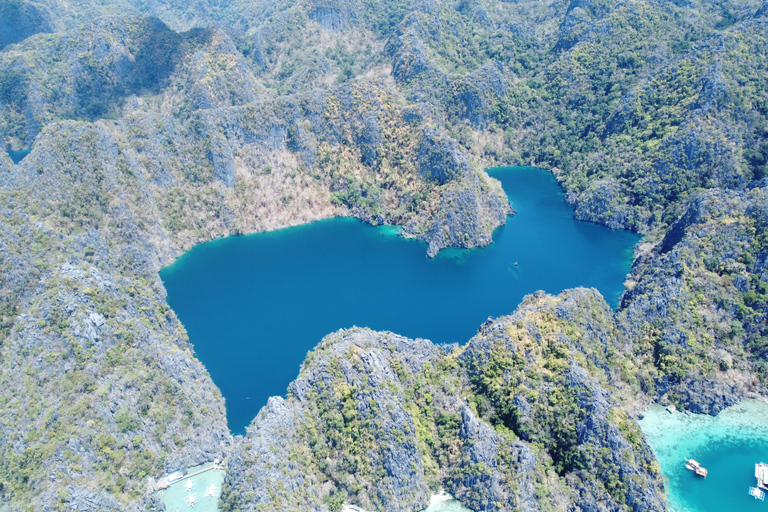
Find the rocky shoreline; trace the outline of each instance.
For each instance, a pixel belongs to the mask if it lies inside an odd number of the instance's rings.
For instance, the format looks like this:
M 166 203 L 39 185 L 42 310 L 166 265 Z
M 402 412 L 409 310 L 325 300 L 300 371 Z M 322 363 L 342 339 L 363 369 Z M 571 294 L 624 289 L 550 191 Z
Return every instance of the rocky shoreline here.
M 711 415 L 745 397 L 767 397 L 768 345 L 768 211 L 766 205 L 768 162 L 765 47 L 766 5 L 762 2 L 618 2 L 607 0 L 556 2 L 387 2 L 383 3 L 288 1 L 278 9 L 269 2 L 140 4 L 121 1 L 21 2 L 0 4 L 0 15 L 17 21 L 0 42 L 0 138 L 6 150 L 33 149 L 17 166 L 0 151 L 0 510 L 152 510 L 146 482 L 164 472 L 228 457 L 230 470 L 222 503 L 224 510 L 338 510 L 346 502 L 372 510 L 414 510 L 441 486 L 475 510 L 665 510 L 662 478 L 634 417 L 649 400 Z M 488 166 L 532 163 L 553 169 L 579 219 L 646 234 L 615 313 L 595 291 L 578 289 L 551 296 L 535 293 L 508 316 L 487 322 L 465 347 L 446 347 L 363 329 L 330 334 L 309 356 L 286 396 L 271 399 L 242 438 L 229 436 L 223 400 L 166 300 L 158 271 L 196 243 L 223 236 L 276 229 L 336 215 L 352 215 L 372 224 L 393 224 L 426 243 L 430 257 L 443 248 L 484 246 L 512 210 L 498 182 L 479 169 Z

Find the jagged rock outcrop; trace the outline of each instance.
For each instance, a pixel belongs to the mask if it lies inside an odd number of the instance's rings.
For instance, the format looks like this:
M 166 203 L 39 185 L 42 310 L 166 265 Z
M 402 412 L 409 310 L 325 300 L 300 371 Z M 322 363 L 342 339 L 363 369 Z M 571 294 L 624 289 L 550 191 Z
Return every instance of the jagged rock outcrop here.
M 768 159 L 764 2 L 469 1 L 364 2 L 340 0 L 146 2 L 0 2 L 0 138 L 4 149 L 33 149 L 18 166 L 0 154 L 0 500 L 6 509 L 145 510 L 155 506 L 147 490 L 162 471 L 229 456 L 227 503 L 242 509 L 336 510 L 346 500 L 374 510 L 417 510 L 440 485 L 477 510 L 664 510 L 660 475 L 632 416 L 649 399 L 712 414 L 745 396 L 766 394 L 768 279 L 765 190 Z M 616 314 L 593 291 L 575 290 L 556 298 L 533 295 L 512 316 L 488 322 L 466 348 L 456 350 L 363 329 L 334 334 L 311 354 L 287 397 L 272 399 L 241 439 L 228 436 L 221 397 L 166 302 L 157 271 L 197 242 L 232 234 L 274 229 L 340 214 L 402 226 L 434 255 L 443 247 L 485 245 L 510 210 L 505 194 L 479 167 L 530 162 L 555 169 L 578 218 L 647 233 Z
M 353 501 L 367 509 L 388 510 L 412 510 L 424 507 L 430 495 L 421 454 L 413 410 L 403 393 L 408 381 L 426 365 L 436 362 L 443 353 L 441 348 L 425 340 L 408 340 L 399 336 L 358 329 L 331 334 L 308 356 L 297 380 L 290 385 L 288 399 L 273 398 L 252 423 L 231 462 L 230 491 L 225 501 L 244 510 L 281 510 L 288 502 L 304 510 L 325 510 L 330 503 Z M 296 461 L 286 465 L 283 460 Z
M 31 227 L 23 218 L 8 216 L 3 220 L 4 243 L 0 252 L 6 270 L 17 278 L 4 280 L 5 292 L 35 305 L 14 310 L 3 307 L 2 381 L 5 421 L 0 427 L 0 479 L 3 483 L 2 493 L 43 510 L 63 500 L 77 509 L 141 510 L 145 507 L 135 500 L 117 499 L 121 491 L 140 496 L 145 492 L 147 476 L 224 456 L 224 450 L 231 438 L 225 424 L 223 400 L 202 365 L 194 359 L 182 328 L 171 311 L 164 308 L 163 287 L 138 265 L 133 271 L 150 279 L 142 284 L 125 274 L 118 247 L 109 247 L 95 228 L 80 234 L 59 235 L 43 222 Z M 15 255 L 15 243 L 31 240 L 20 261 Z M 111 467 L 121 468 L 119 477 L 103 470 Z M 7 233 L 20 233 L 18 241 Z
M 578 195 L 567 195 L 568 202 L 577 204 L 574 215 L 575 219 L 603 224 L 613 229 L 625 229 L 627 220 L 630 215 L 628 205 L 624 204 L 619 184 L 615 180 L 606 179 L 592 182 L 587 190 Z
M 478 176 L 447 186 L 444 194 L 437 206 L 436 215 L 425 228 L 411 227 L 417 237 L 428 243 L 427 255 L 434 257 L 440 249 L 451 246 L 467 248 L 478 245 L 486 245 L 491 243 L 493 229 L 504 222 L 504 217 L 511 212 L 508 199 L 497 192 L 487 190 L 488 184 L 482 177 Z
M 424 73 L 432 71 L 428 63 L 429 59 L 426 46 L 416 33 L 414 28 L 411 28 L 409 32 L 402 34 L 396 34 L 391 37 L 387 44 L 386 52 L 393 58 L 393 75 L 395 79 L 402 83 L 407 83 Z
M 503 69 L 499 63 L 494 61 L 489 61 L 476 71 L 468 75 L 454 85 L 456 102 L 462 111 L 459 115 L 468 120 L 475 129 L 482 129 L 487 127 L 489 123 L 497 117 L 494 110 L 498 104 L 507 95 L 507 89 Z
M 457 142 L 438 133 L 433 128 L 425 128 L 422 139 L 418 149 L 418 162 L 420 175 L 429 180 L 433 180 L 442 185 L 471 173 L 471 167 L 467 158 L 460 150 Z
M 614 339 L 615 325 L 614 314 L 595 290 L 578 289 L 566 292 L 555 298 L 539 294 L 527 297 L 515 313 L 496 322 L 485 324 L 460 357 L 467 367 L 474 392 L 479 396 L 478 409 L 492 424 L 502 425 L 524 441 L 542 443 L 545 449 L 537 456 L 548 458 L 557 473 L 565 478 L 569 488 L 557 490 L 581 509 L 615 508 L 625 504 L 634 510 L 664 510 L 663 492 L 653 465 L 654 458 L 637 427 L 615 399 L 629 391 L 627 384 L 616 372 L 616 368 L 631 362 L 632 345 Z M 607 346 L 620 347 L 618 357 L 608 356 Z M 626 452 L 633 453 L 634 464 L 627 464 Z M 510 509 L 519 495 L 508 501 Z M 481 510 L 485 502 L 476 502 Z
M 330 335 L 308 355 L 297 380 L 290 385 L 287 399 L 273 398 L 252 423 L 231 460 L 225 504 L 245 510 L 279 510 L 291 502 L 305 510 L 324 510 L 345 502 L 371 510 L 412 510 L 422 508 L 438 484 L 475 510 L 539 510 L 548 506 L 617 509 L 625 504 L 634 510 L 665 510 L 659 471 L 636 423 L 629 418 L 616 397 L 627 392 L 627 384 L 617 378 L 604 350 L 615 327 L 613 313 L 596 291 L 574 290 L 556 298 L 541 294 L 529 298 L 513 316 L 487 322 L 464 349 L 441 348 L 425 340 L 410 340 L 388 333 L 353 328 Z M 631 343 L 610 361 L 631 357 Z M 593 311 L 599 311 L 601 325 L 594 324 Z M 548 318 L 554 311 L 558 320 Z
M 464 406 L 461 410 L 461 419 L 459 438 L 464 446 L 461 464 L 448 477 L 452 485 L 451 490 L 460 500 L 476 510 L 480 510 L 498 507 L 498 504 L 507 504 L 521 510 L 535 510 L 538 504 L 535 496 L 536 482 L 535 473 L 538 460 L 533 450 L 528 444 L 518 440 L 512 441 L 495 431 L 493 427 L 479 420 L 468 407 Z M 515 487 L 509 486 L 508 475 L 510 468 L 515 482 Z

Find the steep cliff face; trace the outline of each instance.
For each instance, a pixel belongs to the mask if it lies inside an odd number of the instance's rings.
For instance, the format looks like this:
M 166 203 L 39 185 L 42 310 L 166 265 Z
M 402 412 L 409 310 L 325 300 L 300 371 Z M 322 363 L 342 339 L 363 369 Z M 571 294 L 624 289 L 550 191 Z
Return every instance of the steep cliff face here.
M 582 510 L 601 508 L 609 510 L 627 506 L 634 510 L 664 510 L 665 506 L 659 473 L 652 454 L 637 426 L 627 415 L 627 406 L 631 407 L 633 391 L 626 375 L 632 375 L 632 346 L 617 336 L 614 314 L 595 290 L 576 289 L 554 298 L 540 294 L 527 298 L 514 314 L 483 326 L 478 335 L 470 341 L 460 359 L 467 369 L 478 413 L 498 430 L 510 433 L 538 447 L 537 456 L 546 463 L 548 470 L 564 478 L 568 488 L 560 489 L 550 482 L 546 483 L 552 497 L 561 492 Z M 535 496 L 540 496 L 544 482 L 534 482 Z M 510 506 L 520 499 L 520 495 L 508 497 Z M 513 472 L 508 479 L 520 480 Z M 530 510 L 539 508 L 533 503 L 529 503 Z M 476 491 L 467 490 L 471 498 Z M 473 503 L 485 503 L 474 498 Z
M 223 400 L 200 363 L 195 360 L 180 325 L 169 311 L 158 310 L 163 302 L 157 286 L 136 290 L 135 283 L 117 274 L 108 275 L 86 264 L 65 264 L 41 274 L 38 286 L 29 291 L 44 297 L 34 301 L 34 308 L 16 316 L 10 336 L 3 342 L 3 370 L 0 376 L 4 390 L 1 456 L 0 470 L 6 495 L 40 509 L 63 503 L 85 510 L 89 500 L 98 508 L 141 510 L 148 479 L 162 470 L 171 470 L 222 457 L 230 437 L 225 425 Z M 124 304 L 119 311 L 114 304 Z
M 476 510 L 664 510 L 660 475 L 632 415 L 648 399 L 713 413 L 744 396 L 765 396 L 768 251 L 764 246 L 768 130 L 766 122 L 765 5 L 758 1 L 554 1 L 476 2 L 407 1 L 105 2 L 0 2 L 0 137 L 4 149 L 33 149 L 17 166 L 0 151 L 0 505 L 11 510 L 147 510 L 152 479 L 162 472 L 224 456 L 231 463 L 224 503 L 234 510 L 337 510 L 344 501 L 375 510 L 418 510 L 441 485 Z M 403 226 L 405 234 L 425 241 L 430 256 L 444 247 L 486 245 L 510 210 L 505 194 L 479 167 L 522 163 L 553 167 L 580 219 L 647 233 L 616 314 L 591 290 L 530 297 L 513 315 L 489 322 L 462 350 L 359 329 L 332 334 L 310 355 L 286 397 L 271 399 L 243 438 L 231 439 L 226 428 L 223 401 L 166 301 L 157 271 L 197 242 L 231 234 L 275 229 L 341 214 Z
M 14 1 L 3 1 L 0 5 L 0 50 L 9 45 L 23 40 L 32 35 L 43 32 L 52 32 L 53 28 L 49 13 L 44 9 L 38 7 L 31 3 Z
M 163 471 L 222 456 L 231 439 L 226 427 L 223 399 L 192 351 L 183 328 L 165 304 L 165 294 L 156 272 L 164 251 L 150 242 L 152 208 L 140 179 L 117 164 L 115 143 L 88 124 L 68 123 L 66 133 L 68 144 L 52 145 L 47 153 L 30 155 L 24 166 L 7 167 L 2 174 L 2 299 L 0 342 L 3 422 L 0 449 L 0 492 L 12 507 L 24 505 L 39 509 L 65 506 L 80 509 L 144 510 L 148 479 Z M 68 164 L 72 152 L 78 154 L 78 166 Z M 85 154 L 90 143 L 95 151 L 90 155 Z
M 316 349 L 309 353 L 297 380 L 290 385 L 287 400 L 273 399 L 254 421 L 232 460 L 229 497 L 224 500 L 231 506 L 248 510 L 279 510 L 291 503 L 308 510 L 337 509 L 343 501 L 353 501 L 367 508 L 379 510 L 411 510 L 425 507 L 430 494 L 417 432 L 417 418 L 412 417 L 414 409 L 406 394 L 407 383 L 426 365 L 432 364 L 444 353 L 442 349 L 425 340 L 409 340 L 395 335 L 364 330 L 351 330 L 329 335 Z M 286 440 L 273 456 L 265 443 L 275 443 L 274 429 L 279 436 L 285 421 L 294 422 Z M 287 487 L 282 483 L 294 472 L 304 475 L 301 485 Z M 288 459 L 294 464 L 272 466 L 271 461 Z
M 515 314 L 495 321 L 488 321 L 464 349 L 438 347 L 425 340 L 409 340 L 392 334 L 356 329 L 331 334 L 308 356 L 286 399 L 272 399 L 251 425 L 232 456 L 225 503 L 233 510 L 280 510 L 291 504 L 305 510 L 337 510 L 344 502 L 372 510 L 419 510 L 438 487 L 444 487 L 474 510 L 537 510 L 549 508 L 664 510 L 663 489 L 657 465 L 637 426 L 621 403 L 632 395 L 629 384 L 623 381 L 617 367 L 631 365 L 631 343 L 609 354 L 615 326 L 613 313 L 595 291 L 575 290 L 556 298 L 542 295 L 528 298 Z
M 631 288 L 623 297 L 621 307 L 622 329 L 636 340 L 650 370 L 640 373 L 643 388 L 651 395 L 683 406 L 693 411 L 714 414 L 748 394 L 765 394 L 766 343 L 764 336 L 766 325 L 766 290 L 765 260 L 766 192 L 764 188 L 756 187 L 744 192 L 709 191 L 691 200 L 684 212 L 654 249 L 636 260 L 629 280 Z

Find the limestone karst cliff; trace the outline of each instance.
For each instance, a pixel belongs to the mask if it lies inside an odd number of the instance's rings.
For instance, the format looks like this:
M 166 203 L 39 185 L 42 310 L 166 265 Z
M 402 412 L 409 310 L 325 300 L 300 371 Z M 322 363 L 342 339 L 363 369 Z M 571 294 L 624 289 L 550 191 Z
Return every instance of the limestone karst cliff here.
M 441 485 L 476 510 L 664 510 L 660 472 L 633 418 L 649 400 L 712 414 L 745 396 L 766 396 L 768 286 L 765 195 L 768 154 L 766 115 L 766 4 L 759 1 L 468 0 L 329 0 L 152 2 L 1 0 L 0 5 L 0 140 L 5 150 L 32 150 L 17 166 L 0 151 L 0 510 L 149 510 L 151 481 L 164 471 L 222 457 L 230 463 L 223 504 L 227 510 L 337 510 L 344 500 L 374 510 L 416 510 Z M 285 397 L 271 399 L 242 439 L 229 436 L 221 397 L 168 304 L 157 271 L 196 243 L 231 234 L 269 230 L 341 214 L 401 226 L 433 255 L 443 248 L 485 246 L 511 209 L 499 184 L 482 171 L 483 166 L 533 164 L 553 170 L 580 219 L 643 233 L 620 306 L 614 313 L 592 290 L 571 290 L 556 297 L 532 295 L 511 315 L 486 323 L 465 347 L 445 347 L 362 329 L 331 334 L 311 353 Z

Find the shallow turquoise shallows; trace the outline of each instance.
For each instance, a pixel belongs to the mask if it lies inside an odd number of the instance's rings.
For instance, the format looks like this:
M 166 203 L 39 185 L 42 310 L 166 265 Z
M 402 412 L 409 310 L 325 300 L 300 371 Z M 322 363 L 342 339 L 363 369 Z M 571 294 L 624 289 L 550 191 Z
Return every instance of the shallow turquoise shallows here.
M 563 196 L 552 174 L 536 168 L 503 168 L 489 172 L 501 180 L 517 214 L 494 233 L 494 243 L 485 248 L 470 250 L 447 249 L 428 260 L 425 243 L 401 238 L 393 227 L 373 227 L 351 218 L 336 218 L 268 233 L 229 237 L 196 246 L 160 273 L 168 292 L 168 302 L 186 327 L 197 354 L 226 399 L 229 428 L 241 434 L 270 396 L 284 394 L 290 381 L 295 378 L 307 352 L 328 333 L 357 325 L 445 343 L 466 343 L 486 319 L 511 313 L 525 295 L 541 289 L 552 294 L 576 286 L 596 287 L 614 307 L 617 303 L 630 267 L 636 235 L 574 220 L 572 208 L 563 202 Z
M 421 512 L 473 512 L 472 510 L 464 506 L 458 501 L 448 494 L 444 494 L 441 492 L 440 494 L 434 495 L 430 498 L 430 503 L 427 509 L 426 509 Z
M 639 422 L 656 456 L 666 480 L 670 509 L 674 512 L 768 512 L 768 501 L 758 501 L 748 495 L 748 488 L 757 484 L 754 474 L 756 462 L 768 462 L 768 403 L 747 400 L 724 411 L 714 417 L 703 415 L 687 415 L 678 411 L 671 414 L 661 407 L 653 406 L 645 413 L 645 417 Z M 694 459 L 702 464 L 708 471 L 706 479 L 696 478 L 690 470 L 685 469 L 685 458 Z
M 17 164 L 25 157 L 31 152 L 31 148 L 26 150 L 14 151 L 8 151 L 8 153 L 10 157 L 14 164 Z

